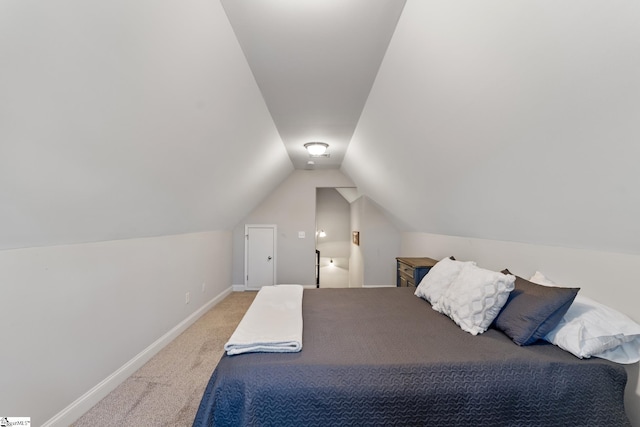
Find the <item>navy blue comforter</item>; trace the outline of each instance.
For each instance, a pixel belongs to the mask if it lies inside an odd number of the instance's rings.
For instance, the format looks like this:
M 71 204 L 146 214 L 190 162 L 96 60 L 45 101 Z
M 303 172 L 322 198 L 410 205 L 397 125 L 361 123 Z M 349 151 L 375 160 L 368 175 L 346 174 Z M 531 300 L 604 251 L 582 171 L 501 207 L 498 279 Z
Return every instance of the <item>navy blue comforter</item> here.
M 492 329 L 476 337 L 463 331 L 448 318 L 432 310 L 428 303 L 414 296 L 411 288 L 376 288 L 372 289 L 321 289 L 305 290 L 303 301 L 303 350 L 299 353 L 279 354 L 257 353 L 222 357 L 208 384 L 193 425 L 202 426 L 491 426 L 630 426 L 622 403 L 627 374 L 622 366 L 601 359 L 581 360 L 547 342 L 520 348 L 501 332 Z

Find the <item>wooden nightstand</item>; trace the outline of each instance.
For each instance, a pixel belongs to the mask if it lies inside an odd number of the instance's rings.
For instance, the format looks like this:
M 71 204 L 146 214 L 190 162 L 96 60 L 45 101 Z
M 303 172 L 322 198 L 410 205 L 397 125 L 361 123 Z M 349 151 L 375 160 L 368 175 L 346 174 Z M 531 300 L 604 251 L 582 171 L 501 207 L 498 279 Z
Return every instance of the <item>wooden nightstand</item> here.
M 417 258 L 411 258 L 397 257 L 397 287 L 416 287 L 428 272 L 438 261 L 427 257 Z

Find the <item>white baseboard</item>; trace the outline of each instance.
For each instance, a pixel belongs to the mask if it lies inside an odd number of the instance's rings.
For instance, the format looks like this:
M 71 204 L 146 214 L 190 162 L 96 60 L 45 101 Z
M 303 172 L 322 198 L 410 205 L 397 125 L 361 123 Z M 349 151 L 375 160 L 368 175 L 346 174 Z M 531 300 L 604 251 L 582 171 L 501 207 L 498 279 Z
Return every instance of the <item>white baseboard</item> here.
M 257 291 L 260 289 L 248 289 L 243 285 L 234 284 L 232 287 L 234 292 L 243 292 L 248 290 L 253 291 Z M 315 285 L 303 285 L 304 288 L 309 288 L 309 289 L 318 287 Z
M 117 370 L 61 411 L 43 424 L 43 427 L 67 427 L 77 420 L 90 409 L 119 385 L 123 382 L 161 350 L 184 331 L 210 309 L 232 292 L 232 288 L 230 287 L 204 305 L 165 334 Z
M 244 285 L 232 285 L 234 293 L 235 292 L 243 292 L 247 290 L 251 290 L 256 291 L 260 289 L 246 289 Z M 390 287 L 396 287 L 395 283 L 390 285 L 384 284 L 386 285 L 363 285 L 362 288 L 369 288 Z M 306 289 L 315 289 L 319 287 L 316 285 L 301 285 Z M 325 289 L 327 288 L 322 288 Z

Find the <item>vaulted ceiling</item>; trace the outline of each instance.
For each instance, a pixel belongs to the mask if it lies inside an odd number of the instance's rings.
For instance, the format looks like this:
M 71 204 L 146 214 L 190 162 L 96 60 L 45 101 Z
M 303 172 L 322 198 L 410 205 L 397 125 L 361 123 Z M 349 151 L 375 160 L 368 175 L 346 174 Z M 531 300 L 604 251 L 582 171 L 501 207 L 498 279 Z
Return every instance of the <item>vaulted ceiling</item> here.
M 296 169 L 308 168 L 303 143 L 317 139 L 329 144 L 330 157 L 315 159 L 314 169 L 339 168 L 358 188 L 411 230 L 458 236 L 640 253 L 640 198 L 638 194 L 640 146 L 640 3 L 626 0 L 578 0 L 519 2 L 508 0 L 195 0 L 177 2 L 173 0 L 3 0 L 0 4 L 0 249 L 166 235 L 208 230 L 231 230 Z
M 405 3 L 405 0 L 222 0 L 223 5 L 276 126 L 295 168 L 339 168 Z M 329 143 L 328 157 L 310 158 L 302 144 L 313 141 Z

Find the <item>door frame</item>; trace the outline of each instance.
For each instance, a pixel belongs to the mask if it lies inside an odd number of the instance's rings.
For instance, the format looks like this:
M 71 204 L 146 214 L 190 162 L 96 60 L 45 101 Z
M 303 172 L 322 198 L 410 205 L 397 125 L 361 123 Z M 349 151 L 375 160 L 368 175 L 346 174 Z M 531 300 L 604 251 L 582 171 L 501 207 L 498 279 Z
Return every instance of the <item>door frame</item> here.
M 244 254 L 244 284 L 245 290 L 258 290 L 258 288 L 248 288 L 248 252 L 249 246 L 248 242 L 249 230 L 251 228 L 271 228 L 273 231 L 273 282 L 274 286 L 276 283 L 277 255 L 277 224 L 245 224 L 244 241 L 245 245 Z

